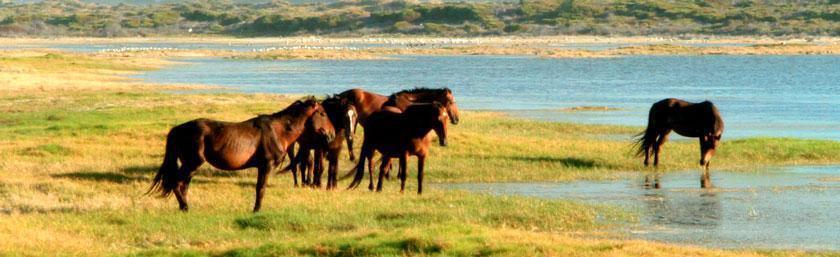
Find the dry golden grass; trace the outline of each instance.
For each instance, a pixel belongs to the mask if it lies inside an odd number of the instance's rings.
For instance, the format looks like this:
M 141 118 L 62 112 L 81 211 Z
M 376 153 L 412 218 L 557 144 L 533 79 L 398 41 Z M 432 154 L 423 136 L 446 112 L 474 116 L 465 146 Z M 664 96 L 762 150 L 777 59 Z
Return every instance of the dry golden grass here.
M 19 72 L 42 84 L 16 80 L 6 81 L 20 90 L 0 91 L 0 255 L 135 256 L 299 256 L 314 255 L 337 256 L 478 256 L 783 256 L 826 255 L 793 251 L 771 252 L 744 250 L 732 251 L 631 240 L 612 229 L 635 221 L 634 214 L 614 208 L 563 201 L 481 195 L 432 187 L 425 195 L 398 194 L 390 181 L 384 193 L 293 189 L 288 175 L 270 177 L 263 214 L 252 215 L 247 212 L 253 200 L 254 171 L 226 172 L 205 167 L 200 170 L 190 190 L 192 209 L 188 214 L 178 213 L 173 199 L 159 199 L 143 195 L 162 157 L 163 140 L 170 126 L 198 117 L 235 121 L 278 110 L 296 98 L 270 94 L 167 94 L 158 91 L 158 85 L 146 85 L 120 76 L 168 63 L 151 59 L 150 64 L 114 57 L 74 55 L 46 57 L 35 53 L 0 59 L 4 67 L 25 67 Z M 639 166 L 637 158 L 627 155 L 627 143 L 603 137 L 629 135 L 639 128 L 548 123 L 512 119 L 496 113 L 464 112 L 464 123 L 452 127 L 452 145 L 447 148 L 433 147 L 429 170 L 429 182 L 492 180 L 513 180 L 517 178 L 555 180 L 602 177 L 619 169 Z M 831 142 L 796 140 L 743 140 L 725 144 L 720 154 L 721 163 L 742 162 L 763 164 L 792 163 L 836 163 L 840 146 Z M 695 157 L 696 145 L 675 142 L 669 146 L 676 164 Z M 532 160 L 519 158 L 523 152 L 539 157 Z M 350 167 L 344 155 L 342 167 Z

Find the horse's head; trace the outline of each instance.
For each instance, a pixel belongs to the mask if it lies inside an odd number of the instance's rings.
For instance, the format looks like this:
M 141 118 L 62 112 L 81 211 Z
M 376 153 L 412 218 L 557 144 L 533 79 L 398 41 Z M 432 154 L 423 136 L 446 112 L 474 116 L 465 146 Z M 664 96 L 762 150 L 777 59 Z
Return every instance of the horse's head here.
M 700 165 L 703 166 L 707 165 L 710 160 L 715 153 L 717 147 L 719 146 L 722 135 L 722 131 L 718 131 L 716 132 L 712 132 L 704 133 L 700 138 L 701 156 Z
M 434 102 L 432 105 L 435 111 L 431 112 L 433 117 L 429 117 L 432 119 L 432 127 L 439 139 L 439 144 L 442 146 L 447 146 L 447 142 L 448 122 L 451 118 L 447 109 L 446 106 L 438 102 Z
M 352 104 L 348 99 L 342 99 L 341 102 L 342 124 L 345 129 L 345 135 L 348 141 L 352 141 L 355 134 L 358 123 L 358 113 L 354 104 Z
M 306 125 L 306 129 L 314 132 L 319 137 L 324 140 L 325 145 L 331 142 L 335 139 L 335 129 L 326 112 L 322 105 L 313 99 L 309 99 L 303 103 L 305 106 L 305 111 L 309 118 L 307 120 Z
M 344 135 L 347 141 L 347 145 L 349 150 L 349 156 L 351 161 L 355 161 L 355 156 L 353 150 L 353 146 L 356 129 L 358 125 L 358 113 L 355 106 L 352 102 L 347 99 L 340 99 L 341 123 L 344 129 Z
M 448 88 L 444 88 L 444 95 L 445 101 L 441 102 L 445 105 L 449 119 L 452 124 L 458 124 L 459 120 L 459 113 L 457 105 L 455 101 L 454 95 L 450 89 Z
M 724 123 L 716 107 L 710 101 L 706 101 L 701 104 L 706 104 L 709 109 L 708 128 L 700 135 L 701 155 L 700 166 L 708 166 L 709 161 L 715 153 L 716 149 L 719 145 L 724 131 Z
M 448 88 L 437 89 L 423 88 L 414 88 L 416 89 L 405 90 L 392 95 L 390 100 L 394 102 L 394 105 L 402 109 L 403 109 L 412 103 L 425 103 L 438 102 L 445 106 L 449 120 L 453 124 L 457 124 L 459 121 L 459 111 L 452 91 Z

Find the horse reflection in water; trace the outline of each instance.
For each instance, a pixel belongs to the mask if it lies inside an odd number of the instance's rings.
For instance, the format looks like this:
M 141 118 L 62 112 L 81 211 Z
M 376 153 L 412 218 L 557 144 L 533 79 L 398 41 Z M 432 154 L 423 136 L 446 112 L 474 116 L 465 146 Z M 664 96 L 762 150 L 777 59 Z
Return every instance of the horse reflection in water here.
M 717 227 L 721 225 L 723 216 L 721 200 L 716 192 L 709 191 L 699 192 L 694 190 L 682 191 L 657 191 L 645 190 L 641 198 L 650 219 L 650 224 L 671 226 L 675 225 L 682 226 Z

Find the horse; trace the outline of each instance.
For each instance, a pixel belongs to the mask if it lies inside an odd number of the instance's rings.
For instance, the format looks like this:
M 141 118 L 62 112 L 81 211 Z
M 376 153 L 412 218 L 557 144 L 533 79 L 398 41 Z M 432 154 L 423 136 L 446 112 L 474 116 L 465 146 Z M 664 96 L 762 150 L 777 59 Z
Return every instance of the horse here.
M 365 160 L 371 160 L 375 150 L 381 153 L 383 160 L 380 166 L 380 173 L 376 191 L 381 191 L 383 179 L 391 158 L 399 158 L 400 166 L 399 178 L 401 179 L 401 192 L 404 192 L 407 173 L 407 160 L 410 155 L 417 156 L 418 166 L 418 194 L 422 194 L 425 161 L 430 144 L 427 136 L 433 129 L 438 136 L 440 146 L 447 146 L 447 121 L 450 117 L 444 105 L 434 102 L 430 104 L 415 104 L 408 106 L 402 113 L 383 110 L 375 113 L 369 117 L 358 163 L 355 168 L 355 177 L 348 189 L 356 188 L 360 183 L 363 177 Z M 369 169 L 370 175 L 370 182 L 369 189 L 373 191 L 373 171 Z M 352 172 L 344 177 L 351 176 Z
M 339 98 L 346 99 L 355 106 L 358 116 L 358 122 L 362 127 L 366 128 L 368 117 L 380 110 L 385 106 L 393 106 L 403 111 L 410 105 L 414 103 L 429 103 L 436 101 L 445 106 L 451 123 L 454 125 L 459 123 L 459 111 L 452 91 L 448 88 L 433 89 L 431 88 L 418 88 L 400 91 L 387 96 L 366 91 L 358 88 L 354 88 L 337 94 Z
M 706 101 L 699 103 L 692 103 L 680 99 L 668 98 L 653 104 L 650 110 L 647 128 L 638 136 L 637 143 L 638 148 L 637 156 L 644 156 L 644 165 L 648 167 L 651 151 L 653 152 L 653 165 L 657 168 L 659 161 L 659 155 L 661 147 L 667 140 L 669 133 L 673 131 L 682 136 L 699 138 L 700 148 L 700 159 L 699 163 L 704 170 L 700 180 L 702 188 L 712 187 L 709 170 L 710 161 L 719 145 L 724 129 L 724 123 L 718 110 L 712 102 Z M 659 180 L 655 177 L 654 187 L 659 189 Z M 646 187 L 649 181 L 646 177 Z
M 460 116 L 453 92 L 448 88 L 417 88 L 399 91 L 388 96 L 381 95 L 356 88 L 345 91 L 339 94 L 339 97 L 347 99 L 353 104 L 358 112 L 358 122 L 363 128 L 368 129 L 367 124 L 368 117 L 384 108 L 389 109 L 396 108 L 392 111 L 403 111 L 409 106 L 414 103 L 431 103 L 436 101 L 445 106 L 450 123 L 454 125 L 459 124 Z M 373 164 L 372 159 L 368 159 L 369 166 L 369 170 L 373 171 Z M 386 178 L 390 174 L 386 172 Z M 373 156 L 368 157 L 373 159 Z
M 298 186 L 296 173 L 298 169 L 301 171 L 301 180 L 305 185 L 310 184 L 316 187 L 320 187 L 321 183 L 321 176 L 323 172 L 323 157 L 325 153 L 329 164 L 328 172 L 327 189 L 334 189 L 337 185 L 338 158 L 341 152 L 342 146 L 344 141 L 350 150 L 350 160 L 355 162 L 355 156 L 352 151 L 356 126 L 358 119 L 355 106 L 337 95 L 332 95 L 321 102 L 332 124 L 337 125 L 336 130 L 336 138 L 328 144 L 324 144 L 319 140 L 311 140 L 318 135 L 307 135 L 306 133 L 300 137 L 297 142 L 299 149 L 296 155 L 291 158 L 291 163 L 283 171 L 291 170 L 294 178 L 295 186 Z M 314 161 L 310 156 L 310 151 L 314 151 Z
M 162 163 L 147 194 L 158 191 L 163 199 L 174 193 L 178 201 L 180 210 L 185 211 L 189 209 L 187 197 L 190 182 L 196 170 L 206 162 L 219 169 L 232 171 L 255 167 L 259 170 L 256 186 L 256 198 L 253 211 L 257 212 L 260 210 L 268 173 L 281 164 L 286 154 L 285 149 L 306 131 L 313 131 L 319 135 L 327 142 L 332 141 L 335 136 L 335 131 L 322 106 L 313 98 L 309 97 L 295 102 L 283 110 L 270 115 L 263 115 L 238 123 L 218 121 L 209 119 L 197 119 L 173 127 L 167 135 L 165 155 Z

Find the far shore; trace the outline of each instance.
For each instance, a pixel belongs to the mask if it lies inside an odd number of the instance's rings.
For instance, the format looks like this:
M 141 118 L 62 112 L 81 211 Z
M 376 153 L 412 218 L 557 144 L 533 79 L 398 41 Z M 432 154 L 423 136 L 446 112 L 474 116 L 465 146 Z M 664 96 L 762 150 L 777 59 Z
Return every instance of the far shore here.
M 696 36 L 687 37 L 615 37 L 583 36 L 509 37 L 484 37 L 466 38 L 373 36 L 369 37 L 288 37 L 242 38 L 197 36 L 193 37 L 71 38 L 0 38 L 0 45 L 11 46 L 12 51 L 17 47 L 24 49 L 50 49 L 62 44 L 219 44 L 219 49 L 183 49 L 163 47 L 116 48 L 94 54 L 111 57 L 176 58 L 183 57 L 220 57 L 238 59 L 283 60 L 371 60 L 392 59 L 400 55 L 488 55 L 529 56 L 543 58 L 607 58 L 643 55 L 840 55 L 840 37 L 813 37 L 791 38 Z M 252 46 L 250 50 L 238 51 L 223 49 L 223 45 Z
M 385 44 L 448 44 L 477 45 L 494 44 L 515 45 L 528 44 L 532 45 L 549 44 L 589 44 L 600 43 L 611 44 L 634 43 L 644 43 L 655 44 L 674 43 L 733 44 L 774 44 L 783 42 L 792 43 L 833 44 L 840 43 L 840 37 L 809 36 L 795 37 L 730 36 L 700 35 L 678 36 L 635 36 L 631 37 L 591 36 L 574 35 L 566 36 L 536 36 L 532 37 L 514 36 L 469 37 L 436 37 L 389 35 L 374 35 L 363 37 L 334 37 L 310 36 L 241 38 L 217 36 L 171 37 L 127 37 L 105 38 L 83 37 L 29 38 L 0 38 L 0 44 L 6 45 L 17 44 L 74 44 L 97 43 L 103 44 L 110 43 L 186 43 L 233 44 L 299 44 L 310 45 L 376 43 Z

